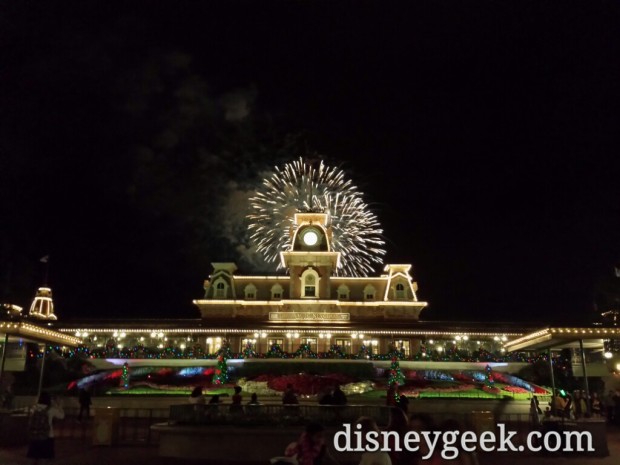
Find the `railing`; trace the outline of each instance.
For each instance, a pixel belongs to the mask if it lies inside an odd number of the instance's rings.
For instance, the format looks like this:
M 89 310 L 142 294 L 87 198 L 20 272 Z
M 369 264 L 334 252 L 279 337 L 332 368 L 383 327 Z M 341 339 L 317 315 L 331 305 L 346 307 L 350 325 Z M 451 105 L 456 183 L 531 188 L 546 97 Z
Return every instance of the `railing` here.
M 220 425 L 255 426 L 263 425 L 276 426 L 301 425 L 311 421 L 318 422 L 327 426 L 353 422 L 361 416 L 368 416 L 374 418 L 378 424 L 386 425 L 389 417 L 389 409 L 383 406 L 367 405 L 325 406 L 302 404 L 263 404 L 238 406 L 213 404 L 207 405 L 197 405 L 183 404 L 170 406 L 169 424 L 188 424 L 203 425 L 216 424 Z
M 366 416 L 373 418 L 379 426 L 387 426 L 390 416 L 390 407 L 379 405 L 362 405 L 326 406 L 306 404 L 292 405 L 271 404 L 245 405 L 235 409 L 230 405 L 213 404 L 201 405 L 182 404 L 170 406 L 169 424 L 208 425 L 216 425 L 257 426 L 268 425 L 272 426 L 301 425 L 313 420 L 327 426 L 340 426 L 344 423 L 351 423 L 356 421 L 359 417 Z M 475 419 L 478 412 L 465 413 L 437 413 L 430 411 L 425 415 L 429 415 L 437 426 L 447 420 L 455 420 L 463 426 L 470 426 Z M 528 425 L 530 421 L 530 414 L 501 413 L 496 415 L 491 412 L 486 412 L 492 415 L 496 423 L 524 424 Z
M 362 416 L 373 417 L 379 426 L 384 427 L 389 423 L 390 407 L 373 405 L 322 406 L 302 404 L 294 405 L 271 404 L 243 405 L 241 410 L 231 412 L 231 405 L 201 405 L 181 404 L 163 408 L 120 408 L 118 435 L 118 445 L 152 445 L 158 443 L 158 434 L 150 429 L 153 424 L 167 422 L 171 425 L 229 425 L 235 427 L 278 427 L 301 426 L 311 421 L 316 421 L 327 427 L 341 427 L 343 423 L 352 423 Z M 434 422 L 433 429 L 443 429 L 450 420 L 451 430 L 456 425 L 464 430 L 480 431 L 495 428 L 498 423 L 506 424 L 506 430 L 516 432 L 514 444 L 523 444 L 528 433 L 534 429 L 529 414 L 502 413 L 484 412 L 454 413 L 447 412 L 437 413 L 429 411 L 424 413 Z M 54 433 L 57 438 L 74 439 L 89 441 L 93 436 L 93 429 L 96 423 L 96 416 L 92 416 L 88 419 L 78 420 L 79 408 L 65 408 L 65 419 L 54 421 Z
M 157 435 L 152 432 L 151 425 L 168 421 L 170 408 L 119 408 L 118 444 L 131 445 L 143 445 L 155 444 L 158 440 Z M 65 409 L 65 419 L 55 419 L 53 426 L 55 438 L 90 440 L 93 436 L 93 429 L 96 422 L 96 414 L 87 419 L 78 420 L 79 408 L 70 407 Z M 30 408 L 23 412 L 30 415 Z

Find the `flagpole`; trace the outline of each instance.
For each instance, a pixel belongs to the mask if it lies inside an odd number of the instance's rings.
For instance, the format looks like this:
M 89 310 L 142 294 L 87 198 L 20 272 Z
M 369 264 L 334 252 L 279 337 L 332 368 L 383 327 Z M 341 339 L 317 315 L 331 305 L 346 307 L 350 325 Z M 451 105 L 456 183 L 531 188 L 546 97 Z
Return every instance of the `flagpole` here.
M 49 273 L 49 260 L 50 256 L 46 255 L 40 259 L 40 262 L 44 263 L 45 267 L 44 276 L 44 287 L 48 287 Z

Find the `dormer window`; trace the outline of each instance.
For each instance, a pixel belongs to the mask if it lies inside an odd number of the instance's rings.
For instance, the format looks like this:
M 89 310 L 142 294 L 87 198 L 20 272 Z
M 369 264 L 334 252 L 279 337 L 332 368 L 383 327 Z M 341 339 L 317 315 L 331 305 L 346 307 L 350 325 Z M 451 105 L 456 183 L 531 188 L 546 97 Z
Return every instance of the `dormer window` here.
M 255 300 L 256 298 L 257 289 L 256 288 L 253 284 L 250 284 L 245 287 L 244 291 L 246 300 Z
M 224 280 L 218 280 L 215 284 L 215 290 L 214 297 L 220 299 L 226 298 L 227 284 Z
M 349 300 L 350 292 L 348 286 L 344 285 L 340 285 L 337 290 L 338 300 Z
M 271 287 L 271 296 L 272 300 L 280 300 L 282 299 L 283 289 L 281 285 L 277 284 Z
M 302 297 L 310 298 L 314 298 L 318 297 L 318 292 L 319 276 L 317 272 L 311 268 L 304 271 L 301 276 L 302 286 Z
M 405 299 L 405 287 L 402 283 L 398 283 L 396 286 L 396 299 Z
M 371 285 L 367 285 L 364 289 L 364 299 L 370 301 L 375 299 L 376 292 L 375 288 Z

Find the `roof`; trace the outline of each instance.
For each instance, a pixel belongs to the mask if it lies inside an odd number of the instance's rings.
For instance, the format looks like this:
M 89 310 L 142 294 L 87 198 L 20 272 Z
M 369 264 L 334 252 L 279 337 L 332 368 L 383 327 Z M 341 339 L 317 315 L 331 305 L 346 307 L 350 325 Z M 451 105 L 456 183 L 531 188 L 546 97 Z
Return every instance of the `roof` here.
M 8 320 L 0 322 L 0 332 L 9 336 L 14 336 L 22 338 L 28 341 L 43 343 L 51 343 L 60 344 L 68 346 L 76 347 L 82 343 L 81 339 L 50 328 L 42 324 L 36 324 L 31 322 L 21 321 L 12 321 Z
M 505 344 L 506 351 L 531 351 L 535 350 L 573 348 L 579 347 L 579 341 L 582 341 L 584 348 L 601 348 L 605 339 L 620 337 L 620 328 L 614 327 L 605 327 L 597 326 L 595 327 L 550 327 L 542 328 L 524 335 Z

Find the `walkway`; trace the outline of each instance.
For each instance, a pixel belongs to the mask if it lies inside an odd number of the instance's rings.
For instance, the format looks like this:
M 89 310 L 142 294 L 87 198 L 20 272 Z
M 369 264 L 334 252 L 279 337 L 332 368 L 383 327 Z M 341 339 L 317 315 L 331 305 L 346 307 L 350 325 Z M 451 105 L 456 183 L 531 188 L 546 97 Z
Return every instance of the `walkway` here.
M 58 439 L 57 444 L 57 457 L 55 464 L 60 465 L 178 465 L 200 463 L 204 465 L 227 465 L 221 462 L 215 464 L 209 461 L 209 457 L 203 457 L 195 462 L 177 461 L 169 459 L 160 459 L 157 455 L 157 446 L 91 446 L 89 442 L 75 439 Z M 526 463 L 530 465 L 618 465 L 620 454 L 620 430 L 614 428 L 609 431 L 608 440 L 610 455 L 604 458 L 587 458 L 573 454 L 565 456 L 542 456 L 534 454 L 513 455 L 501 454 L 490 454 L 481 456 L 481 465 L 514 465 Z M 0 448 L 0 465 L 30 465 L 30 461 L 25 458 L 26 450 L 25 446 L 17 448 Z M 268 459 L 264 462 L 257 465 L 267 465 Z M 248 463 L 244 465 L 255 465 Z

